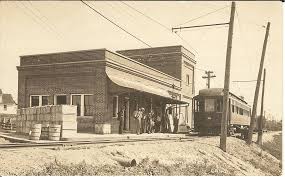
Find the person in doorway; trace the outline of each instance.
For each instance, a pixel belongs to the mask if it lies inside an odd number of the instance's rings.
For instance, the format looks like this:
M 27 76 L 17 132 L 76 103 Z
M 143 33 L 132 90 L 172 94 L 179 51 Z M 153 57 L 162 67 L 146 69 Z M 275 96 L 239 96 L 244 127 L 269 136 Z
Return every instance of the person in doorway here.
M 171 133 L 172 133 L 174 128 L 173 123 L 172 109 L 170 108 L 168 109 L 167 118 L 167 122 L 168 132 Z
M 154 129 L 154 114 L 153 110 L 151 110 L 147 117 L 147 133 L 153 133 Z
M 145 133 L 146 131 L 146 119 L 145 110 L 142 106 L 141 110 L 142 114 L 141 123 L 141 133 Z
M 123 106 L 122 105 L 118 113 L 119 127 L 119 134 L 123 134 L 123 127 L 124 123 L 125 111 L 125 107 Z
M 174 117 L 174 128 L 173 133 L 177 133 L 178 131 L 179 120 L 179 116 L 177 112 Z
M 159 115 L 157 115 L 155 121 L 155 132 L 160 132 L 161 130 L 161 116 Z
M 142 112 L 140 107 L 137 112 L 137 110 L 134 111 L 133 115 L 135 119 L 136 123 L 136 132 L 138 135 L 141 134 L 141 126 Z

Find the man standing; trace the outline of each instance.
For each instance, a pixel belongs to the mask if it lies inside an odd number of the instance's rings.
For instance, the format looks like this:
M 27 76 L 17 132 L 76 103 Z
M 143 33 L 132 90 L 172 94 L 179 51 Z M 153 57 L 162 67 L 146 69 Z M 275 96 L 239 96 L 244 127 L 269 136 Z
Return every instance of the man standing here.
M 146 119 L 145 110 L 142 106 L 141 111 L 141 116 L 142 114 L 141 123 L 141 133 L 145 133 L 146 129 Z
M 142 112 L 140 107 L 137 112 L 137 110 L 134 111 L 133 115 L 135 119 L 136 123 L 136 131 L 138 135 L 141 134 L 141 126 Z
M 123 132 L 124 121 L 125 113 L 125 107 L 123 106 L 122 105 L 118 113 L 119 125 L 119 134 L 122 134 Z

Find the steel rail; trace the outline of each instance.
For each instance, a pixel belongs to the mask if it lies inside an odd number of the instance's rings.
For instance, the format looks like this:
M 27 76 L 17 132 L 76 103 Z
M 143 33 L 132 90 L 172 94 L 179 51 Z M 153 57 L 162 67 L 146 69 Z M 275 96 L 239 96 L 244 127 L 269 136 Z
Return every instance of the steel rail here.
M 191 141 L 194 139 L 190 138 L 155 138 L 143 139 L 139 139 L 135 138 L 137 139 L 130 139 L 110 140 L 106 140 L 86 141 L 73 141 L 61 142 L 57 142 L 37 143 L 16 143 L 0 144 L 0 149 L 6 149 L 25 148 L 33 148 L 50 147 L 54 147 L 63 146 L 61 147 L 68 146 L 86 145 L 99 144 L 109 144 L 122 143 L 141 142 L 161 141 L 170 141 L 180 140 L 180 141 L 184 140 Z

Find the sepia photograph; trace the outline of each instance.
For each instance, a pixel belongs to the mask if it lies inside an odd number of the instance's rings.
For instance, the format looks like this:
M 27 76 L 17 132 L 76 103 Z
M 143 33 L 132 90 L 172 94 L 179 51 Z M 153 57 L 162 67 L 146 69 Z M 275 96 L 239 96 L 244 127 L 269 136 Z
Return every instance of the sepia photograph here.
M 283 73 L 283 3 L 279 1 L 103 1 L 75 0 L 71 1 L 11 0 L 0 0 L 0 176 L 282 176 L 282 170 Z

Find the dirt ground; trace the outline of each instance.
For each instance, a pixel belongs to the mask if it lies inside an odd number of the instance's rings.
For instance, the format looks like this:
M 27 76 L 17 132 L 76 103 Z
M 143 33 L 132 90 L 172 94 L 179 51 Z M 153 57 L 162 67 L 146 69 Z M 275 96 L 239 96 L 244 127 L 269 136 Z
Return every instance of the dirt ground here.
M 281 175 L 281 163 L 278 159 L 259 147 L 255 144 L 249 146 L 242 140 L 232 137 L 228 138 L 227 145 L 227 152 L 225 153 L 219 149 L 219 137 L 194 137 L 194 141 L 178 141 L 140 142 L 124 144 L 120 143 L 109 145 L 99 145 L 73 146 L 49 149 L 37 148 L 32 148 L 9 150 L 0 150 L 0 175 L 82 175 Z M 138 165 L 135 167 L 124 167 L 113 159 L 118 158 L 136 159 Z M 273 141 L 273 136 L 281 133 L 279 132 L 269 132 L 264 135 L 264 142 L 268 142 Z

